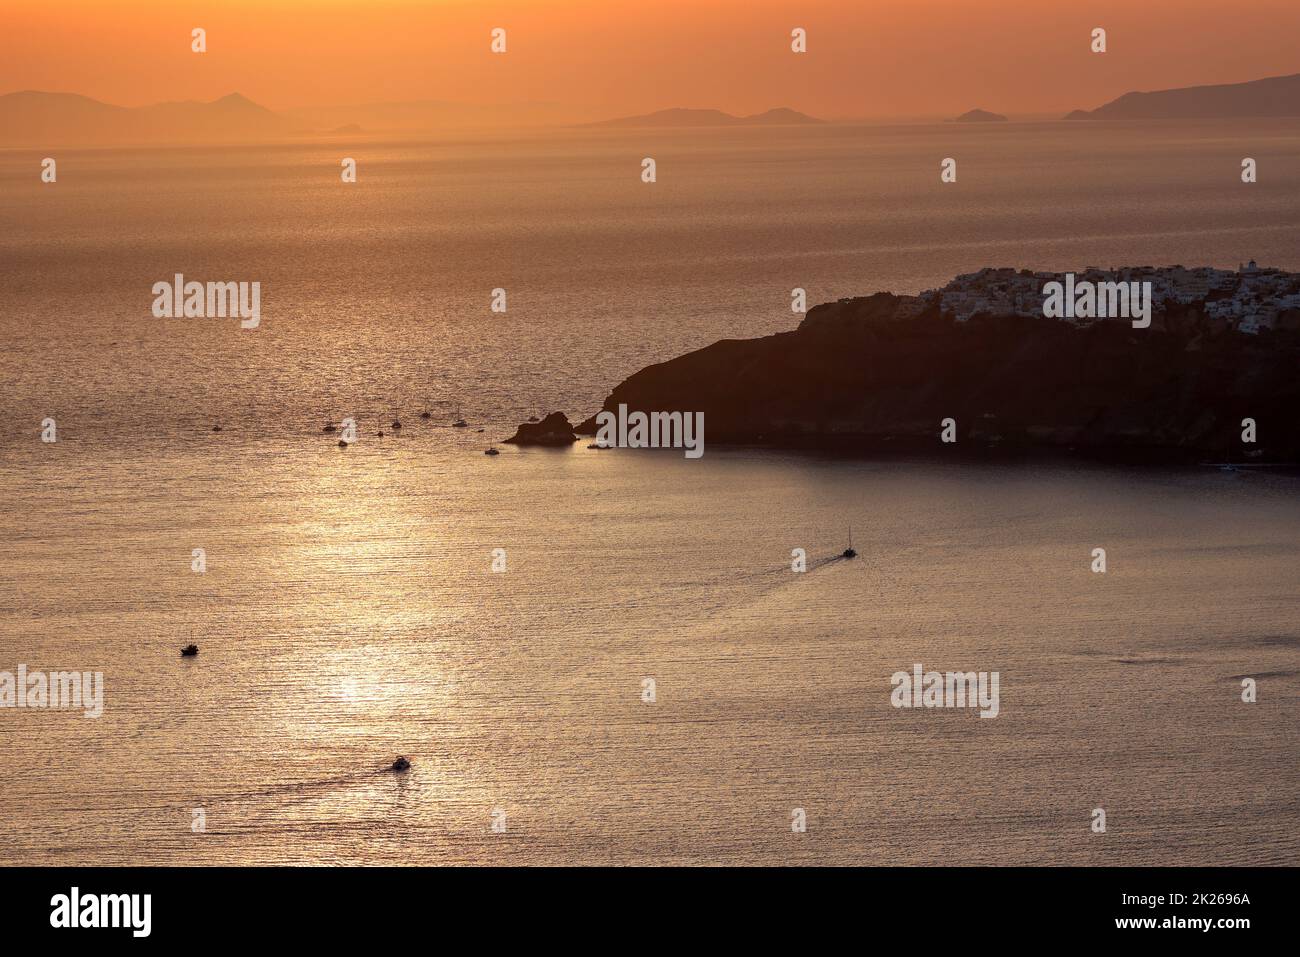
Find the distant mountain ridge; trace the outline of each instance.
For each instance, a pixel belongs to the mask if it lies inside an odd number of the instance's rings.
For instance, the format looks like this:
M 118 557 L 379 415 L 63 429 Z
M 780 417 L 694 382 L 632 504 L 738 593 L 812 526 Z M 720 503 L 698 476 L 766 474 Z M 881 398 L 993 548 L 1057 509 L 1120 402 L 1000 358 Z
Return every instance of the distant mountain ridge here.
M 294 132 L 292 122 L 236 93 L 206 103 L 195 101 L 169 102 L 133 108 L 110 105 L 78 94 L 44 92 L 27 90 L 0 96 L 0 146 L 25 146 L 91 145 L 108 143 L 174 141 L 223 141 L 262 138 Z
M 121 107 L 78 94 L 27 90 L 0 95 L 0 147 L 39 147 L 115 145 L 137 143 L 223 143 L 277 139 L 319 133 L 354 135 L 362 131 L 441 132 L 452 129 L 543 126 L 573 122 L 575 113 L 552 103 L 534 103 L 484 105 L 435 101 L 418 101 L 301 108 L 275 112 L 236 92 L 210 102 L 187 101 L 167 102 L 140 107 Z
M 803 125 L 820 124 L 824 121 L 791 109 L 782 107 L 747 116 L 737 116 L 713 109 L 672 108 L 641 115 L 611 119 L 583 125 L 591 127 L 617 128 L 634 127 L 689 127 L 722 126 L 789 125 Z
M 1149 92 L 1130 92 L 1094 110 L 1076 110 L 1065 116 L 1067 120 L 1182 119 L 1285 117 L 1300 117 L 1300 73 L 1230 84 L 1196 86 Z

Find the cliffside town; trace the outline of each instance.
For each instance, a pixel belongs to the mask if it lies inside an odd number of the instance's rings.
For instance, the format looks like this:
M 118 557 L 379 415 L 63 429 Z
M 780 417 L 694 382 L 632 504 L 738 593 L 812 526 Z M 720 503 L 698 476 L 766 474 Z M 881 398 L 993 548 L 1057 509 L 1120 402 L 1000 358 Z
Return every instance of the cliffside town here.
M 1300 274 L 1260 267 L 1253 260 L 1235 271 L 1204 267 L 1127 267 L 1105 270 L 1092 266 L 1074 274 L 1076 282 L 1151 282 L 1156 309 L 1173 304 L 1200 312 L 1206 319 L 1218 320 L 1241 333 L 1254 334 L 1283 325 L 1300 329 Z M 1063 274 L 1004 268 L 986 268 L 974 273 L 960 275 L 942 288 L 924 291 L 904 306 L 904 313 L 918 314 L 932 309 L 960 321 L 967 321 L 977 315 L 1043 317 L 1044 285 L 1063 280 Z M 1080 326 L 1101 319 L 1071 318 L 1064 320 Z

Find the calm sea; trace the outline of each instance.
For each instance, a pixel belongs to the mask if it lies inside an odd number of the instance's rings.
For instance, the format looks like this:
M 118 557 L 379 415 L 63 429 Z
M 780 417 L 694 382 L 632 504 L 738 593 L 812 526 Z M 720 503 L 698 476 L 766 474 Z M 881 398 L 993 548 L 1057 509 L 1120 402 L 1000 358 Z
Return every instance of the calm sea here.
M 103 671 L 104 714 L 0 708 L 0 863 L 1300 863 L 1300 480 L 1282 473 L 858 460 L 710 447 L 698 462 L 673 453 L 485 449 L 531 414 L 588 415 L 625 375 L 705 343 L 793 329 L 790 289 L 807 288 L 810 303 L 881 290 L 912 293 L 989 264 L 1051 269 L 1145 263 L 1300 266 L 1300 122 L 1131 128 L 1059 124 L 557 134 L 524 139 L 327 142 L 252 148 L 0 153 L 0 669 Z M 236 319 L 153 319 L 151 286 L 180 272 L 188 279 L 261 282 L 262 327 L 242 332 Z M 1000 672 L 1000 714 L 890 707 L 891 674 L 920 662 L 928 669 Z M 345 451 L 321 427 L 351 415 L 361 440 Z M 38 181 L 45 154 L 58 159 L 58 184 Z M 343 156 L 358 159 L 359 183 L 339 182 Z M 858 560 L 834 562 L 851 524 Z M 1259 183 L 1240 183 L 1242 157 L 1259 161 Z M 942 158 L 958 159 L 958 183 L 939 183 Z M 402 777 L 381 770 L 400 753 L 415 765 Z M 658 183 L 640 182 L 642 157 L 657 159 Z M 808 551 L 809 572 L 790 572 L 793 548 Z M 1107 574 L 1089 572 L 1095 547 L 1107 549 Z M 1258 702 L 1241 702 L 1242 678 L 1258 680 Z M 56 420 L 58 442 L 39 442 L 43 419 Z M 493 288 L 506 289 L 507 312 L 489 311 Z M 1090 832 L 1093 809 L 1106 809 L 1107 833 Z M 807 833 L 791 831 L 793 809 L 806 810 Z

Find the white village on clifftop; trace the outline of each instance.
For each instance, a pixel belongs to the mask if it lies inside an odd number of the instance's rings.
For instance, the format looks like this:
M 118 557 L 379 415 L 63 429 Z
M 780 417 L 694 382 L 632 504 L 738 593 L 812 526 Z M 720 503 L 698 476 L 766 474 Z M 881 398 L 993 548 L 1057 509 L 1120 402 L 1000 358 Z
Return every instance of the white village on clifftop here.
M 1105 270 L 1093 266 L 1074 274 L 1078 282 L 1151 282 L 1154 303 L 1174 302 L 1184 306 L 1198 306 L 1208 318 L 1222 320 L 1241 333 L 1254 334 L 1277 327 L 1279 316 L 1288 310 L 1300 310 L 1300 274 L 1260 267 L 1253 260 L 1234 271 L 1206 267 L 1188 268 L 1179 265 L 1163 267 L 1129 267 Z M 1042 317 L 1044 313 L 1044 284 L 1063 280 L 1064 274 L 1002 268 L 985 268 L 975 273 L 960 275 L 942 288 L 923 291 L 904 310 L 917 313 L 937 305 L 940 312 L 965 322 L 976 315 Z M 1103 320 L 1088 318 L 1062 319 L 1080 325 Z

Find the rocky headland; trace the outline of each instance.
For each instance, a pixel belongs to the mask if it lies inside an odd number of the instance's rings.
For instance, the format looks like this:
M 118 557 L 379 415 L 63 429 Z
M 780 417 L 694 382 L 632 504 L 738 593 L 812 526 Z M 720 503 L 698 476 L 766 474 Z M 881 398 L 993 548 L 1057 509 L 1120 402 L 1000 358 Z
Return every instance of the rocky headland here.
M 795 330 L 751 340 L 725 340 L 635 373 L 613 389 L 602 409 L 703 411 L 709 442 L 840 449 L 862 452 L 927 450 L 987 453 L 988 449 L 1061 451 L 1096 456 L 1300 464 L 1300 310 L 1282 309 L 1275 326 L 1250 335 L 1206 311 L 1205 302 L 1157 301 L 1147 329 L 1119 319 L 1078 323 L 1029 314 L 978 313 L 960 320 L 947 311 L 941 291 L 916 297 L 882 293 L 815 306 Z M 941 421 L 956 421 L 956 445 L 940 445 Z M 1257 442 L 1242 444 L 1242 419 L 1256 422 Z M 544 433 L 559 439 L 566 425 L 547 418 Z M 578 434 L 596 434 L 594 415 L 574 428 Z

